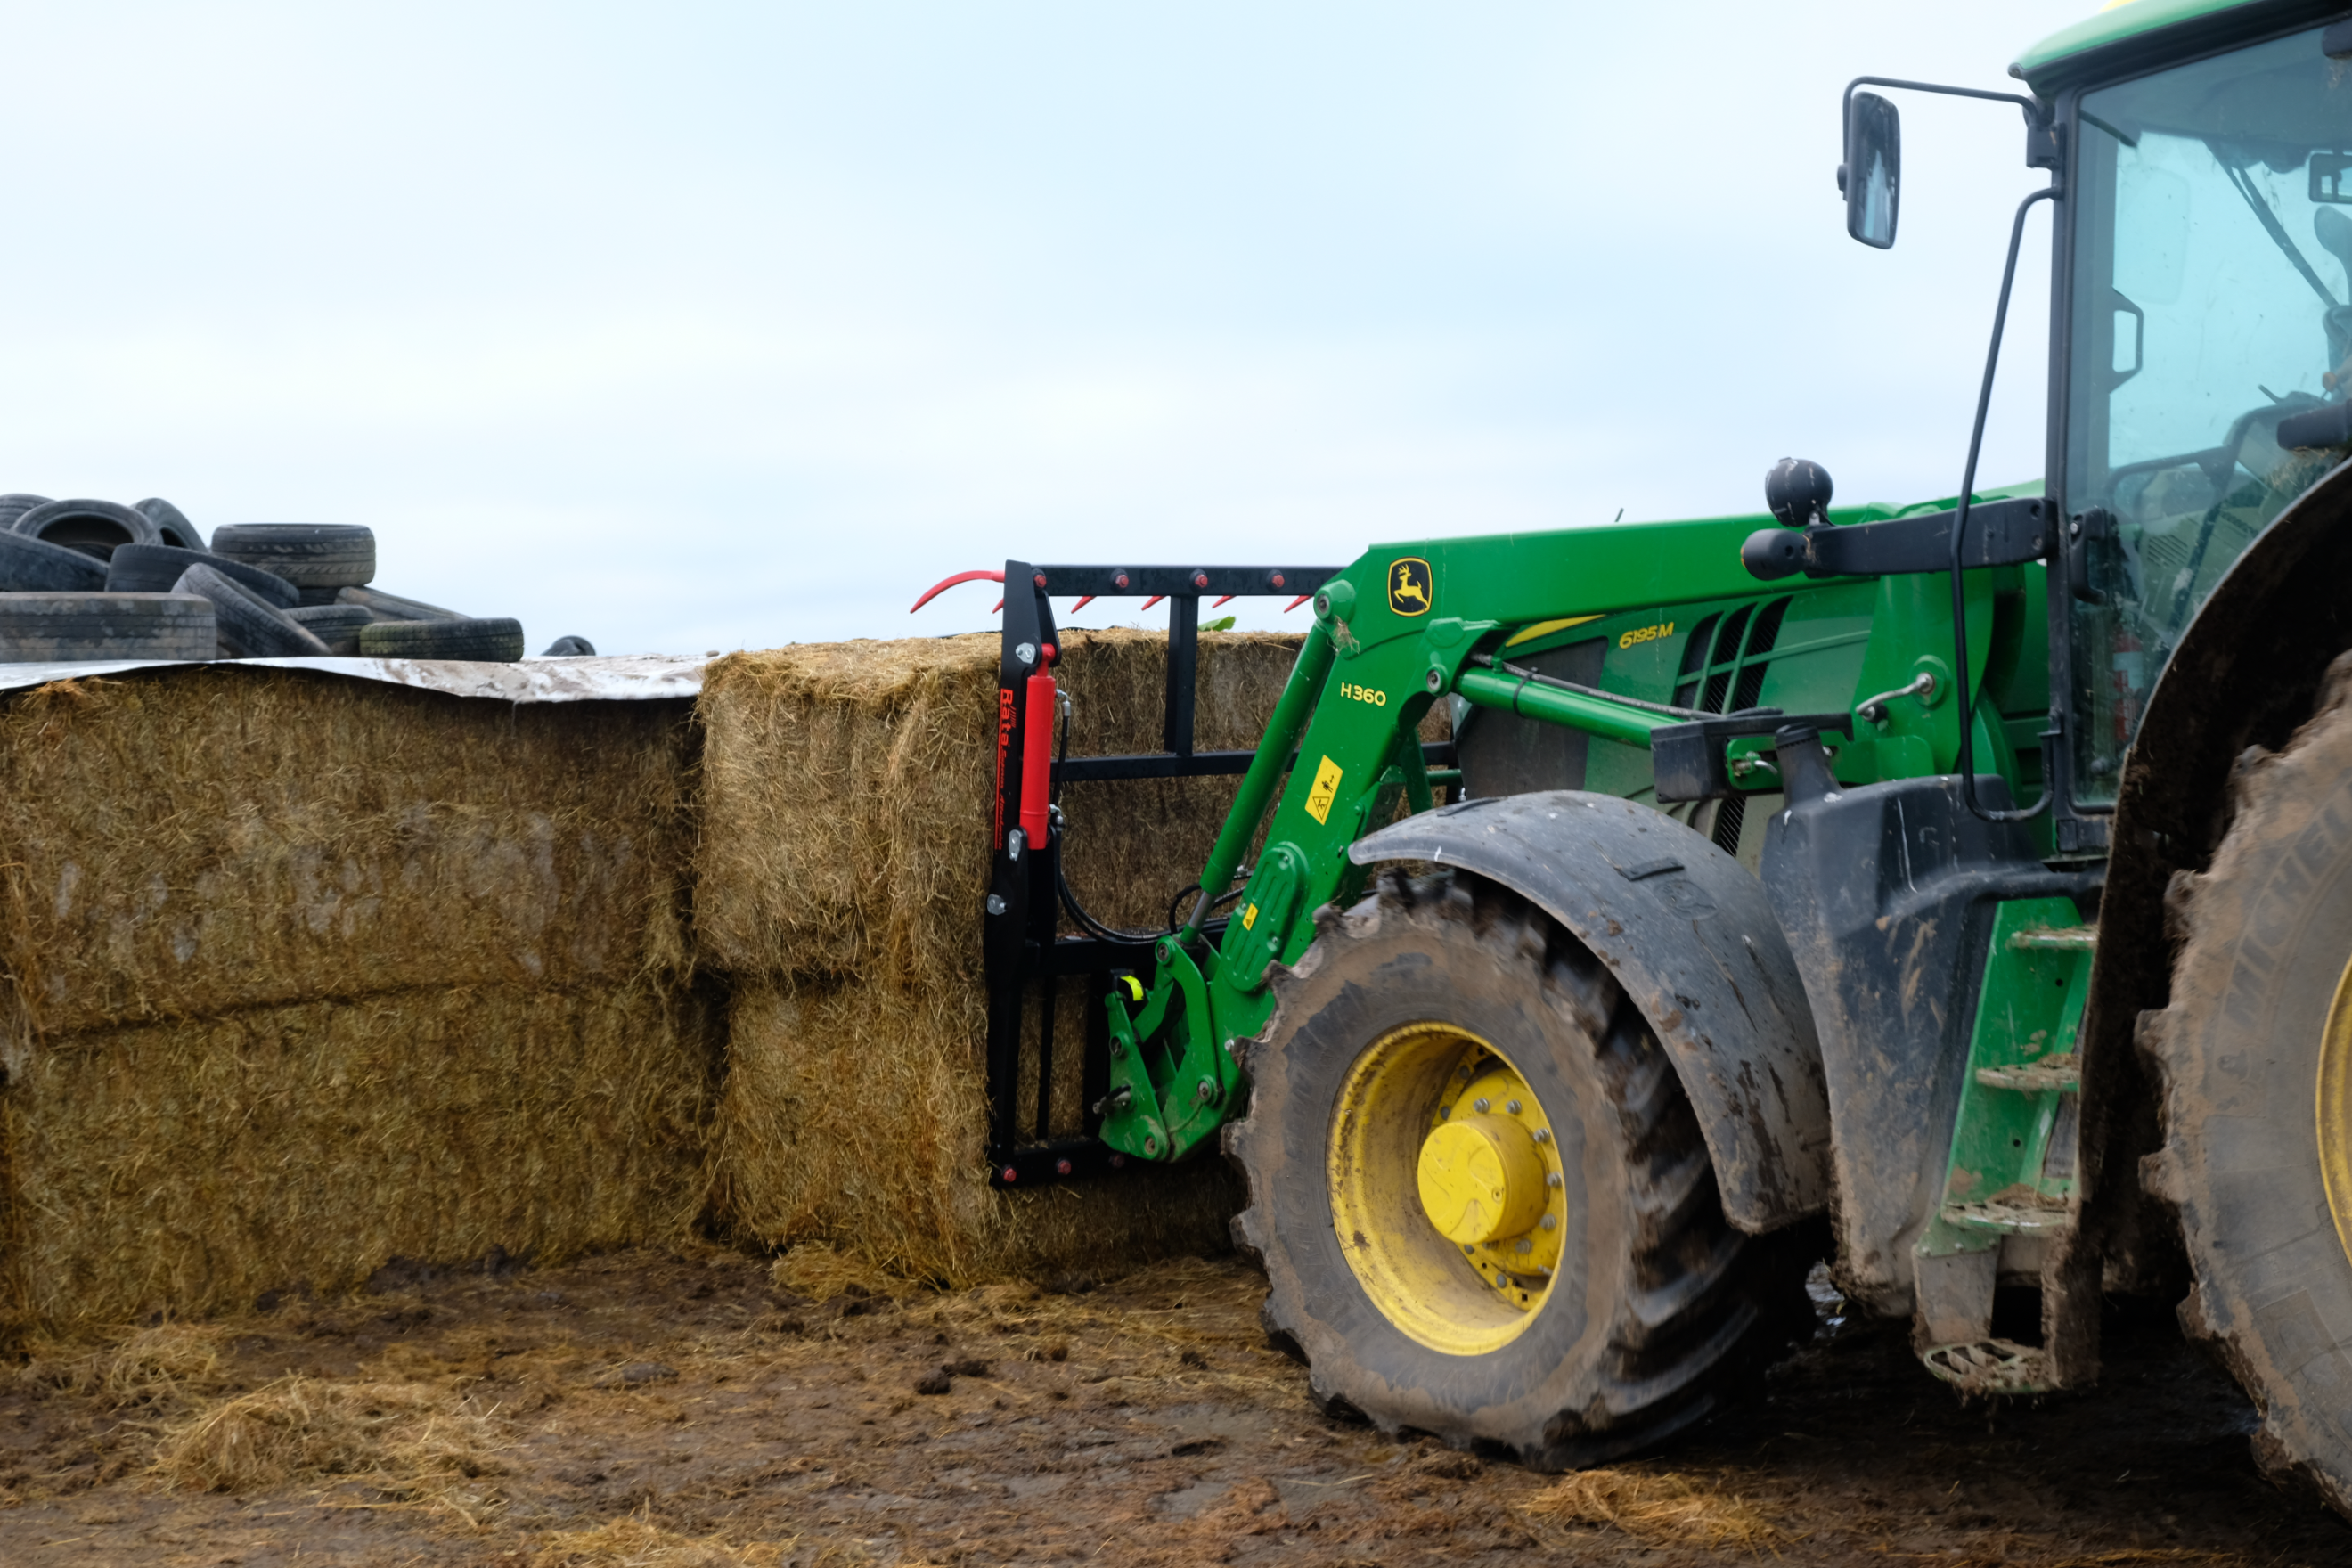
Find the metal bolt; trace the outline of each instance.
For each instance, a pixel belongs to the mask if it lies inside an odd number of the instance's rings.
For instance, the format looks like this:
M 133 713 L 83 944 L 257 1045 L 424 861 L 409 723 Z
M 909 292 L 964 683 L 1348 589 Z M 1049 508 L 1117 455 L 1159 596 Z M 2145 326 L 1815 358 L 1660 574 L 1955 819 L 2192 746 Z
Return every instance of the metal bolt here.
M 1433 693 L 1443 689 L 1445 679 L 1443 669 L 1433 668 L 1426 673 L 1425 683 L 1428 689 Z
M 1507 1112 L 1513 1115 L 1517 1115 L 1520 1113 L 1522 1107 L 1521 1101 L 1515 1099 L 1507 1102 L 1506 1108 Z
M 1057 1160 L 1055 1168 L 1057 1174 L 1066 1177 L 1071 1175 L 1074 1168 L 1072 1161 L 1066 1158 Z
M 1540 1266 L 1537 1271 L 1540 1276 L 1549 1279 L 1553 1275 L 1554 1269 L 1549 1266 Z
M 1532 1239 L 1523 1237 L 1516 1245 L 1515 1250 L 1519 1254 L 1524 1255 L 1532 1251 Z
M 1442 1105 L 1439 1113 L 1441 1121 L 1450 1118 L 1451 1105 Z
M 1217 1084 L 1213 1079 L 1204 1077 L 1199 1081 L 1195 1096 L 1197 1103 L 1205 1104 L 1217 1097 L 1219 1091 Z
M 1539 1145 L 1550 1142 L 1551 1134 L 1548 1128 L 1537 1128 L 1532 1134 L 1533 1141 Z
M 1541 1217 L 1540 1227 L 1548 1231 L 1557 1229 L 1559 1217 L 1555 1215 L 1548 1213 Z
M 1474 1110 L 1479 1113 L 1486 1113 L 1490 1109 L 1490 1100 L 1481 1097 L 1474 1101 Z
M 1000 1174 L 1003 1181 L 1009 1184 L 1016 1183 L 1018 1174 L 1017 1171 L 1014 1166 L 1008 1165 L 1002 1168 Z
M 1473 1075 L 1473 1070 L 1471 1067 L 1465 1065 L 1459 1069 L 1458 1076 L 1465 1080 L 1468 1080 Z
M 1461 1247 L 1465 1255 L 1472 1255 L 1474 1250 L 1472 1246 L 1465 1244 Z
M 1015 646 L 1014 654 L 1016 661 L 1024 666 L 1034 664 L 1037 657 L 1037 648 L 1034 643 L 1023 642 Z
M 1547 1174 L 1546 1181 L 1547 1187 L 1557 1190 L 1563 1186 L 1563 1179 L 1559 1173 L 1554 1172 Z
M 1019 860 L 1025 847 L 1025 836 L 1022 829 L 1016 828 L 1008 833 L 1006 848 L 1009 858 L 1015 862 Z
M 992 916 L 1004 914 L 1008 907 L 1006 900 L 1002 896 L 992 893 L 986 899 L 985 907 L 988 913 Z

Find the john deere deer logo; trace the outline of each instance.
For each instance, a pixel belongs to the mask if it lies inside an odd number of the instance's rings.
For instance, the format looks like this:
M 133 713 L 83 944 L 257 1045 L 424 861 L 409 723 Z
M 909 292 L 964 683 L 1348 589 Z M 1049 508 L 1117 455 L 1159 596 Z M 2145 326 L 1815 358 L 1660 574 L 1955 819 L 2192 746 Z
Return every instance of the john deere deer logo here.
M 1432 574 L 1428 563 L 1422 558 L 1409 557 L 1394 561 L 1389 569 L 1388 592 L 1391 610 L 1399 616 L 1416 616 L 1430 611 Z

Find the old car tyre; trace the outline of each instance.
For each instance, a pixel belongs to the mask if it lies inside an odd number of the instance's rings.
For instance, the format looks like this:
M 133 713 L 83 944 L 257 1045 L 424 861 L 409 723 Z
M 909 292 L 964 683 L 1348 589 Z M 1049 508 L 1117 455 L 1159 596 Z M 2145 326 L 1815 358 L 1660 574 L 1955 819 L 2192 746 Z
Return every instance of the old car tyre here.
M 24 492 L 0 493 L 0 530 L 13 530 L 16 521 L 24 512 L 48 502 L 52 498 Z
M 300 605 L 286 612 L 289 618 L 304 626 L 329 647 L 331 653 L 349 657 L 360 655 L 360 629 L 373 622 L 373 615 L 363 607 L 348 605 Z
M 109 564 L 89 554 L 19 533 L 0 531 L 0 592 L 104 592 L 108 586 Z
M 0 595 L 0 662 L 71 662 L 126 659 L 196 660 L 215 658 L 215 621 L 212 605 L 199 598 L 173 595 L 57 592 L 21 592 Z
M 203 535 L 175 505 L 161 498 L 149 498 L 135 503 L 134 510 L 145 516 L 155 525 L 160 543 L 186 550 L 202 551 L 206 547 Z
M 1755 1241 L 1727 1225 L 1697 1122 L 1653 1029 L 1603 966 L 1555 923 L 1512 893 L 1463 872 L 1412 882 L 1389 873 L 1377 897 L 1318 920 L 1318 937 L 1294 970 L 1276 969 L 1276 1013 L 1245 1058 L 1254 1083 L 1248 1117 L 1228 1126 L 1225 1147 L 1249 1186 L 1235 1238 L 1267 1271 L 1266 1328 L 1307 1360 L 1318 1402 L 1360 1412 L 1386 1432 L 1423 1431 L 1548 1469 L 1593 1464 L 1649 1446 L 1713 1411 L 1806 1323 L 1801 1257 L 1784 1238 Z
M 322 641 L 279 609 L 211 566 L 199 563 L 189 568 L 179 580 L 174 592 L 205 598 L 215 606 L 219 651 L 230 658 L 324 656 L 330 651 Z
M 2277 754 L 2249 751 L 2232 777 L 2232 818 L 2207 871 L 2177 875 L 2167 902 L 2179 937 L 2168 1008 L 2140 1016 L 2139 1043 L 2162 1077 L 2164 1145 L 2143 1166 L 2147 1191 L 2176 1208 L 2194 1283 L 2181 1311 L 2184 1327 L 2220 1352 L 2262 1414 L 2252 1447 L 2267 1473 L 2314 1489 L 2340 1512 L 2352 1513 L 2352 654 L 2332 665 L 2314 714 Z
M 457 611 L 365 587 L 345 587 L 336 594 L 335 602 L 363 606 L 379 621 L 412 621 L 456 620 L 471 618 Z
M 520 660 L 525 647 L 520 622 L 508 616 L 415 622 L 375 622 L 360 629 L 360 649 L 367 657 L 506 662 Z
M 104 561 L 119 547 L 131 544 L 152 544 L 162 542 L 154 521 L 134 509 L 110 501 L 84 499 L 69 499 L 45 502 L 20 514 L 13 526 L 13 531 L 83 552 Z
M 375 540 L 371 529 L 358 525 L 300 523 L 227 524 L 215 530 L 211 543 L 215 552 L 269 570 L 301 587 L 332 589 L 363 585 L 373 579 L 376 569 Z
M 278 608 L 290 608 L 298 603 L 298 588 L 271 573 L 201 550 L 158 544 L 119 547 L 105 567 L 105 584 L 110 592 L 169 592 L 190 566 L 205 565 L 242 585 Z
M 596 651 L 593 644 L 584 637 L 568 635 L 558 638 L 548 647 L 540 657 L 547 658 L 593 657 Z

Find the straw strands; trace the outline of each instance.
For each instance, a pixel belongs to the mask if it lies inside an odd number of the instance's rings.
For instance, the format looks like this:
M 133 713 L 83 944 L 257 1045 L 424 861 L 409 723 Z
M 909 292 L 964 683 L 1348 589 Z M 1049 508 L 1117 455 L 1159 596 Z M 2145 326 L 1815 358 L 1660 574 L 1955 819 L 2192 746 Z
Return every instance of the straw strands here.
M 807 647 L 728 658 L 709 672 L 700 709 L 706 733 L 696 875 L 696 941 L 702 963 L 727 970 L 732 989 L 727 1081 L 719 1113 L 715 1168 L 719 1211 L 740 1231 L 768 1245 L 826 1238 L 905 1274 L 958 1283 L 1220 1248 L 1236 1194 L 1220 1162 L 1054 1190 L 1000 1194 L 984 1183 L 984 992 L 976 929 L 988 874 L 998 638 L 977 637 Z M 1156 929 L 1170 900 L 1203 862 L 1239 781 L 1227 778 L 1070 788 L 1072 885 L 1102 919 Z M 1058 674 L 1072 699 L 1072 754 L 1160 751 L 1167 645 L 1157 633 L 1067 631 Z M 1202 636 L 1195 742 L 1204 751 L 1253 745 L 1296 659 L 1297 638 L 1262 633 Z

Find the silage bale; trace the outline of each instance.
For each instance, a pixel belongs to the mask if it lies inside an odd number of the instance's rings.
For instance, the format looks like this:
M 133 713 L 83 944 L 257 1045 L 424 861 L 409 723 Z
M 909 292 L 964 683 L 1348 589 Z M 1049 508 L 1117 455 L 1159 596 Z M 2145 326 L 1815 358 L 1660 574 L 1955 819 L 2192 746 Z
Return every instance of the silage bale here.
M 325 1291 L 352 1287 L 394 1255 L 452 1263 L 497 1248 L 551 1259 L 600 1247 L 682 1239 L 698 1213 L 705 1131 L 720 1052 L 714 1006 L 693 984 L 686 927 L 689 784 L 698 741 L 685 700 L 514 705 L 455 698 L 293 669 L 178 668 L 53 684 L 0 706 L 0 963 L 9 983 L 5 1095 L 7 1321 L 57 1330 L 160 1310 L 181 1315 L 248 1305 L 260 1291 L 303 1281 Z
M 197 667 L 54 684 L 15 696 L 0 712 L 0 963 L 14 984 L 19 1036 L 61 1037 L 137 1020 L 212 1016 L 236 1007 L 444 984 L 592 985 L 689 966 L 684 926 L 688 778 L 694 742 L 684 701 L 507 705 L 294 670 Z
M 329 1293 L 357 1286 L 393 1257 L 456 1263 L 493 1252 L 545 1259 L 688 1237 L 700 1209 L 704 1127 L 716 1085 L 709 1021 L 699 999 L 651 981 L 583 992 L 514 986 L 436 988 L 242 1009 L 214 1018 L 135 1025 L 43 1045 L 0 1099 L 12 1173 L 10 1273 L 19 1324 L 59 1332 L 157 1312 L 191 1316 L 248 1308 L 263 1291 L 301 1283 Z
M 724 970 L 734 993 L 713 1160 L 719 1212 L 740 1231 L 769 1245 L 826 1238 L 902 1271 L 960 1281 L 1108 1267 L 1223 1246 L 1236 1188 L 1214 1155 L 1181 1166 L 1033 1192 L 1002 1193 L 987 1186 L 980 906 L 987 887 L 998 637 L 982 636 L 832 645 L 731 656 L 709 670 L 698 710 L 706 731 L 696 854 L 696 942 L 701 963 Z M 1234 777 L 1071 787 L 1072 886 L 1100 917 L 1141 928 L 1159 925 L 1171 896 L 1196 877 L 1240 782 Z M 1160 750 L 1167 639 L 1157 632 L 1070 632 L 1058 674 L 1073 699 L 1073 755 Z M 1199 750 L 1252 747 L 1297 658 L 1296 636 L 1212 633 L 1202 636 L 1195 737 Z M 1056 1079 L 1064 1117 L 1075 1116 L 1078 1023 L 1087 1001 L 1065 985 Z

